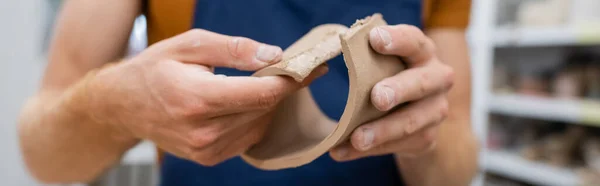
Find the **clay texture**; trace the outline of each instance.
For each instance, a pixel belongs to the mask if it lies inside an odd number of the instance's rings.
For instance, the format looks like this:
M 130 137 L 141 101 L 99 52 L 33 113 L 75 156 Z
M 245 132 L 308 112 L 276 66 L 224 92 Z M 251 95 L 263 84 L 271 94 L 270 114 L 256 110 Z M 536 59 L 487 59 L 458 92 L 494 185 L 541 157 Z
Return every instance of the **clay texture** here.
M 343 25 L 327 24 L 315 28 L 287 49 L 284 53 L 282 62 L 256 72 L 253 76 L 287 75 L 299 82 L 306 78 L 314 68 L 336 56 L 342 51 L 345 63 L 348 68 L 350 87 L 346 107 L 338 124 L 323 114 L 314 101 L 308 89 L 304 88 L 281 102 L 276 109 L 274 118 L 263 140 L 244 153 L 242 157 L 246 162 L 260 169 L 273 170 L 295 167 L 309 163 L 325 153 L 334 146 L 346 141 L 349 135 L 361 124 L 387 114 L 378 110 L 370 103 L 370 93 L 373 86 L 384 78 L 392 76 L 404 69 L 404 65 L 397 57 L 378 54 L 370 47 L 368 39 L 370 30 L 374 27 L 387 24 L 379 13 L 358 21 L 348 29 Z
M 325 24 L 314 28 L 299 40 L 286 49 L 282 57 L 283 57 L 282 62 L 273 65 L 262 69 L 256 72 L 253 76 L 286 75 L 292 77 L 295 81 L 300 82 L 310 74 L 312 70 L 341 53 L 341 44 L 339 35 L 345 33 L 347 27 L 343 25 L 331 24 Z

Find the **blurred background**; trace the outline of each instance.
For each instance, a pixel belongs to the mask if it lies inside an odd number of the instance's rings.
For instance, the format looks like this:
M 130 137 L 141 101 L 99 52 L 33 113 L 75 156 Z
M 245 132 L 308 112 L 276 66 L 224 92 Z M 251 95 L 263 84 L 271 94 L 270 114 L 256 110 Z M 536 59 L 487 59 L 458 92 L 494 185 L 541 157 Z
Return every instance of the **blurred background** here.
M 549 185 L 565 186 L 572 185 L 600 185 L 600 19 L 600 0 L 473 0 L 471 24 L 468 36 L 471 49 L 473 80 L 473 126 L 483 147 L 479 161 L 481 170 L 479 176 L 472 182 L 474 186 L 488 185 L 492 186 Z M 52 30 L 54 18 L 60 6 L 61 0 L 30 0 L 8 1 L 0 1 L 0 62 L 0 122 L 0 175 L 3 185 L 39 185 L 27 174 L 21 159 L 17 141 L 16 126 L 18 113 L 25 99 L 33 94 L 37 87 L 45 64 L 45 55 Z M 155 150 L 151 143 L 145 142 L 128 152 L 121 164 L 92 185 L 113 186 L 120 185 L 141 186 L 156 184 Z M 131 35 L 130 56 L 146 47 L 144 16 L 136 20 L 135 28 Z

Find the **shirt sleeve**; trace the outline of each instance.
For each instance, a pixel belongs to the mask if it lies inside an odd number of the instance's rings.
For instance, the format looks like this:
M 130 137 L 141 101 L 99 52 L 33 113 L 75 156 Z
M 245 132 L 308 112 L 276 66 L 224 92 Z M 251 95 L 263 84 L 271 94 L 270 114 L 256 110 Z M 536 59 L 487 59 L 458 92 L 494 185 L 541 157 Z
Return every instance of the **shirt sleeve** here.
M 470 17 L 471 0 L 424 0 L 423 5 L 423 17 L 424 25 L 425 29 L 440 28 L 453 28 L 464 29 L 468 26 Z

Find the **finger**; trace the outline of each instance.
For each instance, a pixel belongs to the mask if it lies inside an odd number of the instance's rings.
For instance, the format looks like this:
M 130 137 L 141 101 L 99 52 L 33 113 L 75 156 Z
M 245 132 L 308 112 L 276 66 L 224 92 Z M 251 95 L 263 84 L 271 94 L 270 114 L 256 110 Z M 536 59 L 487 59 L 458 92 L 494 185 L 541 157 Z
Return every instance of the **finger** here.
M 192 126 L 186 125 L 178 125 L 182 127 L 165 127 L 161 126 L 155 127 L 153 131 L 148 132 L 148 136 L 142 137 L 151 141 L 160 149 L 170 153 L 178 157 L 183 158 L 189 159 L 190 158 L 189 154 L 190 150 L 188 143 L 188 137 L 185 135 L 188 131 L 193 130 Z
M 236 156 L 241 154 L 253 145 L 257 143 L 262 140 L 269 124 L 271 120 L 273 112 L 262 116 L 258 118 L 248 125 L 250 127 L 249 131 L 248 129 L 244 130 L 245 132 L 240 136 L 233 138 L 232 143 L 223 143 L 224 147 L 220 153 L 226 156 Z
M 410 135 L 428 126 L 436 125 L 443 121 L 447 117 L 448 111 L 448 104 L 444 94 L 440 94 L 416 102 L 406 106 L 384 117 L 359 126 L 351 135 L 350 140 L 351 144 L 358 150 L 365 151 L 382 144 L 392 141 L 397 140 Z
M 391 55 L 395 55 L 403 57 L 409 66 L 418 66 L 427 62 L 427 61 L 435 56 L 435 45 L 432 40 L 425 36 L 419 28 L 411 25 L 395 25 L 393 26 L 382 26 L 374 28 L 370 31 L 369 40 L 372 47 L 376 51 L 383 54 Z
M 203 148 L 212 144 L 217 141 L 219 136 L 227 135 L 250 122 L 258 119 L 265 116 L 269 111 L 259 110 L 261 111 L 256 111 L 241 113 L 231 114 L 223 116 L 215 117 L 209 119 L 197 117 L 197 121 L 191 120 L 188 124 L 191 129 L 188 131 L 189 139 L 188 144 L 193 147 L 199 149 Z
M 240 127 L 226 134 L 223 134 L 223 137 L 211 144 L 205 147 L 196 149 L 192 158 L 192 159 L 205 165 L 211 166 L 231 158 L 240 154 L 243 152 L 253 144 L 257 143 L 263 137 L 266 126 L 270 120 L 270 115 L 264 115 L 256 119 L 243 127 Z
M 448 89 L 452 87 L 454 73 L 451 68 L 441 63 L 433 63 L 429 65 L 417 68 L 412 68 L 404 71 L 394 76 L 386 78 L 375 85 L 371 92 L 371 101 L 376 108 L 382 111 L 387 111 L 400 104 L 410 101 L 417 100 L 422 98 Z
M 199 95 L 202 96 L 214 113 L 227 114 L 272 108 L 280 101 L 287 96 L 295 92 L 308 84 L 317 77 L 324 75 L 328 70 L 326 66 L 321 66 L 314 71 L 304 82 L 300 83 L 296 82 L 290 77 L 278 76 L 252 77 L 233 76 L 210 79 L 212 85 L 219 85 L 210 89 L 203 90 Z
M 208 119 L 208 122 L 212 124 L 216 124 L 223 125 L 227 127 L 237 127 L 237 125 L 248 123 L 250 121 L 256 120 L 258 118 L 262 117 L 266 114 L 272 111 L 272 109 L 270 110 L 261 110 L 246 112 L 230 114 L 222 116 L 219 116 Z
M 343 144 L 335 148 L 330 151 L 330 156 L 337 161 L 348 161 L 371 156 L 376 156 L 390 154 L 395 154 L 404 157 L 415 157 L 430 151 L 433 150 L 436 145 L 437 131 L 437 127 L 429 127 L 409 136 L 404 139 L 397 140 L 388 142 L 377 147 L 367 151 L 363 151 L 355 149 L 352 144 L 348 143 Z
M 194 29 L 177 36 L 172 39 L 168 40 L 166 45 L 167 49 L 174 59 L 185 62 L 211 66 L 235 68 L 241 70 L 256 70 L 267 66 L 281 60 L 282 52 L 280 47 L 265 44 L 243 37 L 236 37 L 228 36 L 200 29 Z

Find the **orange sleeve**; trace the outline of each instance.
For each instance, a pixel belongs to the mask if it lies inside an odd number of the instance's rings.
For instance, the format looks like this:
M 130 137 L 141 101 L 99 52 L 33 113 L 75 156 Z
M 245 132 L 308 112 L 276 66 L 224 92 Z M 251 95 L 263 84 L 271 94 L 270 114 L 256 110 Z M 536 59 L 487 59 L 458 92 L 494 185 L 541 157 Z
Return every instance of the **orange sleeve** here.
M 192 25 L 195 3 L 197 1 L 187 0 L 176 1 L 162 0 L 148 0 L 146 5 L 146 12 L 148 39 L 148 44 L 153 44 L 160 41 L 182 33 L 191 29 Z
M 423 0 L 423 16 L 424 26 L 426 29 L 439 28 L 454 28 L 465 29 L 468 25 L 470 16 L 471 0 Z

